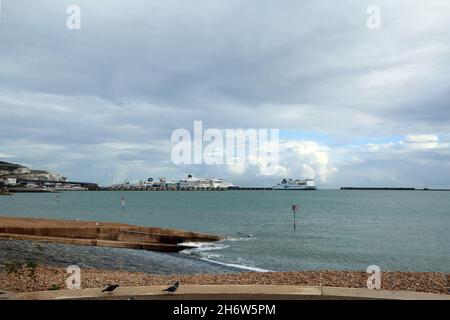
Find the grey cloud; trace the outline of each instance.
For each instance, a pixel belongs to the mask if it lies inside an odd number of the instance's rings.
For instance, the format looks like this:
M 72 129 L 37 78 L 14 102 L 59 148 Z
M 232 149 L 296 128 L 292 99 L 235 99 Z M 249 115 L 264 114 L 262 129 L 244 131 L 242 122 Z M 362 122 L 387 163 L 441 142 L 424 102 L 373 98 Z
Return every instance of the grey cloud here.
M 138 176 L 134 171 L 182 174 L 192 171 L 197 174 L 234 175 L 223 168 L 175 168 L 170 162 L 170 133 L 177 128 L 192 129 L 193 120 L 203 120 L 206 127 L 229 128 L 275 128 L 314 132 L 330 136 L 334 142 L 355 153 L 348 157 L 365 157 L 347 146 L 354 141 L 387 136 L 425 133 L 449 135 L 450 34 L 450 4 L 443 0 L 426 3 L 419 1 L 377 1 L 382 10 L 382 30 L 373 32 L 366 29 L 366 8 L 373 2 L 351 0 L 343 2 L 329 1 L 202 1 L 194 5 L 185 1 L 167 1 L 121 0 L 87 1 L 16 0 L 2 2 L 3 10 L 0 25 L 0 123 L 2 131 L 0 154 L 14 155 L 19 162 L 56 166 L 57 160 L 61 162 L 60 169 L 74 176 L 105 180 L 103 172 L 118 171 L 117 176 Z M 70 31 L 65 28 L 68 4 L 79 4 L 82 10 L 82 31 Z M 400 161 L 367 160 L 365 165 L 380 171 L 380 180 L 394 176 Z M 352 174 L 357 168 L 338 162 L 333 185 L 339 185 L 341 181 L 356 181 L 362 178 Z M 64 148 L 56 153 L 33 147 L 52 144 Z M 135 149 L 117 151 L 113 146 L 119 144 L 138 145 Z M 330 145 L 330 160 L 339 149 Z M 438 175 L 427 172 L 431 178 L 441 182 Z M 248 171 L 249 181 L 258 174 Z M 420 160 L 421 154 L 410 154 Z M 391 153 L 383 157 L 398 157 Z

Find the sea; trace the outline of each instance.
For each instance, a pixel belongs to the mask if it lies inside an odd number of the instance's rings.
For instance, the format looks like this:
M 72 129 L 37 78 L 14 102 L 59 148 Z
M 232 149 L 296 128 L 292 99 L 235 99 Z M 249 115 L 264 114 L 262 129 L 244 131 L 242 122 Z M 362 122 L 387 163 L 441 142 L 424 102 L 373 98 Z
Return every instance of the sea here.
M 310 191 L 278 191 L 132 192 L 66 192 L 57 194 L 45 193 L 26 193 L 0 197 L 0 216 L 34 217 L 72 220 L 109 221 L 140 225 L 183 229 L 220 235 L 225 239 L 215 243 L 190 243 L 194 248 L 175 253 L 164 253 L 125 249 L 88 247 L 53 244 L 44 244 L 46 263 L 60 266 L 75 264 L 86 267 L 148 272 L 158 274 L 189 273 L 209 273 L 253 271 L 358 270 L 364 270 L 373 265 L 379 266 L 381 270 L 401 271 L 450 272 L 450 192 L 430 191 L 323 190 Z M 36 253 L 35 244 L 25 241 L 0 241 L 0 262 L 32 258 Z M 293 204 L 299 207 L 294 216 L 292 209 Z M 125 208 L 122 208 L 121 197 L 125 197 Z

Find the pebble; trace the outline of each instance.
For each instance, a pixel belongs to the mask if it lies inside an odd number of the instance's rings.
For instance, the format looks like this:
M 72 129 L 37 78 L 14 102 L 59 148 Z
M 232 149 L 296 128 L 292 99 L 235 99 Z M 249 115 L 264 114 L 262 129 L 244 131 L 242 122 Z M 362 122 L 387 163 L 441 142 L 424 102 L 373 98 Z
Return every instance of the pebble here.
M 278 272 L 260 273 L 256 272 L 236 273 L 179 275 L 156 275 L 144 273 L 91 269 L 82 269 L 82 288 L 99 288 L 111 283 L 116 283 L 122 286 L 137 286 L 170 285 L 177 281 L 187 285 L 278 285 L 321 286 L 359 288 L 365 288 L 368 275 L 365 271 L 313 271 L 291 272 Z M 446 294 L 450 294 L 450 274 L 433 272 L 390 272 L 382 272 L 381 278 L 382 289 L 387 290 L 413 291 Z M 65 281 L 68 276 L 64 268 L 44 267 L 39 267 L 37 271 L 37 277 L 33 280 L 15 275 L 9 275 L 4 272 L 0 272 L 0 290 L 17 292 L 44 291 L 55 285 L 61 289 L 65 288 Z

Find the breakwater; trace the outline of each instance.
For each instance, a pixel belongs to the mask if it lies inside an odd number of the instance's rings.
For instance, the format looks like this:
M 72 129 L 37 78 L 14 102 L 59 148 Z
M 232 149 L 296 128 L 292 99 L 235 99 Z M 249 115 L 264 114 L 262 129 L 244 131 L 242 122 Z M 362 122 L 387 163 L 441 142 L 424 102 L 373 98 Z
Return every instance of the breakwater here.
M 450 189 L 436 189 L 424 188 L 404 187 L 341 187 L 340 190 L 372 190 L 393 191 L 450 191 Z
M 175 187 L 171 188 L 159 187 L 146 188 L 134 187 L 118 188 L 116 187 L 114 188 L 107 187 L 99 189 L 99 191 L 188 191 L 192 192 L 207 191 L 215 192 L 220 191 L 232 191 L 230 190 L 239 191 L 270 191 L 275 189 L 272 187 L 240 187 L 218 188 L 214 188 L 210 187 L 206 188 L 200 187 L 185 188 Z
M 209 242 L 221 240 L 218 236 L 201 233 L 172 229 L 167 229 L 152 227 L 145 227 L 114 223 L 42 219 L 28 218 L 0 217 L 0 239 L 5 240 L 27 240 L 54 243 L 93 246 L 136 249 L 153 251 L 174 252 L 178 252 L 187 248 L 185 245 L 179 245 L 185 242 Z

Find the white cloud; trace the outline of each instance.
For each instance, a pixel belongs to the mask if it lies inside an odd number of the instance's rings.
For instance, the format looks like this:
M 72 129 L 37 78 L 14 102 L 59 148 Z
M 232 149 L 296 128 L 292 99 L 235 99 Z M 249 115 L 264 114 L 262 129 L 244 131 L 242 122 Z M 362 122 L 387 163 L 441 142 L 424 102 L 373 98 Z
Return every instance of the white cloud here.
M 326 146 L 313 141 L 298 141 L 290 140 L 288 141 L 283 141 L 280 146 L 281 154 L 281 162 L 286 169 L 289 175 L 296 178 L 298 177 L 309 178 L 315 178 L 322 182 L 326 182 L 330 176 L 337 172 L 337 168 L 330 163 L 330 149 Z
M 402 152 L 421 151 L 419 150 L 427 151 L 425 150 L 434 151 L 450 151 L 450 144 L 446 142 L 441 141 L 437 135 L 429 134 L 418 134 L 416 135 L 409 135 L 405 136 L 402 140 L 396 142 L 382 143 L 378 144 L 374 143 L 370 143 L 365 145 L 367 151 L 372 152 L 385 152 L 389 151 L 394 152 Z
M 232 164 L 228 164 L 227 166 L 231 173 L 241 175 L 245 173 L 248 165 L 247 165 L 243 163 L 234 163 Z
M 408 135 L 404 141 L 400 142 L 406 149 L 411 150 L 441 150 L 446 151 L 444 150 L 450 151 L 450 144 L 443 142 L 439 141 L 439 137 L 435 135 Z
M 439 137 L 436 135 L 407 135 L 405 138 L 404 142 L 409 143 L 435 143 L 439 141 Z
M 397 141 L 378 143 L 372 143 L 358 146 L 331 148 L 331 154 L 341 153 L 339 159 L 335 162 L 339 169 L 332 182 L 340 184 L 338 185 L 377 186 L 414 187 L 422 188 L 424 186 L 439 188 L 448 188 L 450 176 L 450 144 L 445 141 L 438 134 L 411 134 Z
M 13 158 L 17 156 L 11 154 L 5 153 L 0 152 L 0 159 L 3 158 Z

